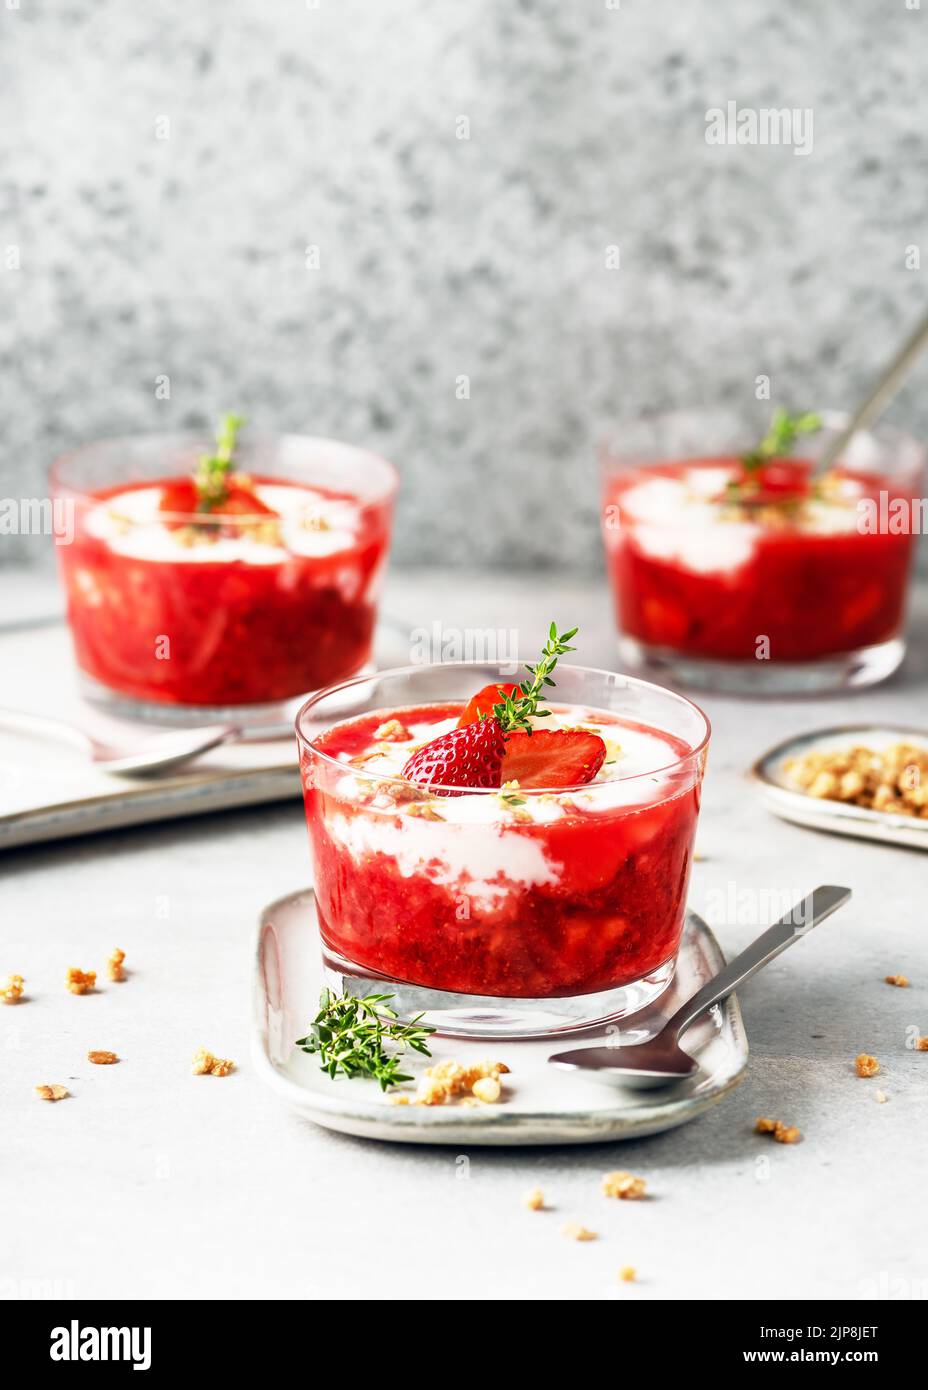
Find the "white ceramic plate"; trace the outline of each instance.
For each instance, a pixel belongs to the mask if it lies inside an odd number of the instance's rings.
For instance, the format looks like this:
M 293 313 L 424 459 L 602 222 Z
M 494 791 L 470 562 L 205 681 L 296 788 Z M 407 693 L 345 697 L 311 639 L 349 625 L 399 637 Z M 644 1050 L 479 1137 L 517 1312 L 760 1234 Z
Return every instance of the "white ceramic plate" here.
M 665 1091 L 643 1093 L 618 1090 L 562 1072 L 546 1063 L 550 1053 L 595 1039 L 595 1032 L 538 1041 L 466 1041 L 436 1037 L 431 1040 L 432 1059 L 501 1060 L 510 1067 L 503 1104 L 474 1108 L 455 1106 L 422 1107 L 393 1105 L 375 1083 L 362 1079 L 331 1079 L 320 1070 L 318 1059 L 294 1048 L 294 1040 L 305 1035 L 317 1009 L 323 978 L 312 893 L 308 890 L 280 900 L 264 910 L 258 930 L 255 966 L 253 1056 L 259 1075 L 297 1111 L 321 1125 L 357 1136 L 410 1143 L 476 1145 L 526 1145 L 597 1142 L 644 1136 L 682 1125 L 718 1102 L 742 1079 L 749 1050 L 734 995 L 690 1030 L 686 1045 L 700 1063 L 700 1071 L 688 1082 Z M 693 994 L 725 961 L 710 929 L 694 914 L 688 913 L 675 979 L 658 1005 L 623 1021 L 622 1031 L 651 1036 L 662 1019 Z M 431 1063 L 418 1057 L 407 1068 L 416 1074 Z
M 903 740 L 928 749 L 928 732 L 901 726 L 863 724 L 832 727 L 813 731 L 778 744 L 759 759 L 751 771 L 766 803 L 775 814 L 788 821 L 815 829 L 909 847 L 928 850 L 928 820 L 868 809 L 836 801 L 812 797 L 792 785 L 784 769 L 786 760 L 814 751 L 832 752 L 858 745 L 880 750 Z

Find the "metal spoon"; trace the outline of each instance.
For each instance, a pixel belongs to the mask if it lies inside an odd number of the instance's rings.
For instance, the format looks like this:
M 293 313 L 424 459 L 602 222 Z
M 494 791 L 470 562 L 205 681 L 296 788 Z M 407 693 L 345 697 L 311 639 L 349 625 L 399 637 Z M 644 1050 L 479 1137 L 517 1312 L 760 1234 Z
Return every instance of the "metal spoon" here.
M 835 464 L 847 448 L 854 434 L 859 430 L 867 427 L 875 421 L 898 390 L 917 359 L 928 343 L 928 315 L 926 315 L 880 375 L 870 392 L 851 418 L 846 427 L 835 436 L 816 465 L 816 474 L 824 474 Z
M 0 725 L 60 738 L 80 746 L 90 754 L 91 761 L 103 770 L 114 775 L 135 776 L 171 770 L 222 744 L 240 739 L 245 731 L 236 725 L 214 725 L 157 734 L 149 738 L 139 747 L 131 749 L 105 742 L 79 726 L 49 717 L 32 715 L 20 711 L 0 709 Z
M 761 969 L 800 937 L 844 904 L 851 896 L 851 889 L 827 885 L 818 887 L 723 968 L 672 1016 L 655 1036 L 642 1042 L 619 1046 L 592 1046 L 554 1054 L 548 1060 L 557 1067 L 569 1071 L 589 1071 L 591 1079 L 634 1089 L 648 1089 L 684 1080 L 698 1071 L 698 1063 L 678 1045 L 679 1036 L 709 1008 L 726 998 L 738 985 Z

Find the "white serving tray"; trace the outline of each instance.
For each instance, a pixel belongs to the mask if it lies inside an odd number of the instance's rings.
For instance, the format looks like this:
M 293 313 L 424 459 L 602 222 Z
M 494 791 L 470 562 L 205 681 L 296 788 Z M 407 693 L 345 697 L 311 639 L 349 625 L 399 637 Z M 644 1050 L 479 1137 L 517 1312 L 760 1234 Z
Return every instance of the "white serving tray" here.
M 304 1036 L 317 1010 L 323 977 L 312 892 L 307 889 L 270 905 L 261 916 L 256 943 L 252 1053 L 257 1072 L 297 1112 L 330 1129 L 367 1138 L 420 1144 L 505 1145 L 577 1144 L 646 1136 L 687 1123 L 720 1101 L 742 1078 L 749 1054 L 738 1003 L 734 995 L 687 1032 L 687 1047 L 701 1064 L 693 1079 L 664 1091 L 624 1092 L 557 1070 L 546 1062 L 552 1052 L 595 1041 L 596 1032 L 528 1041 L 465 1041 L 434 1035 L 430 1044 L 433 1059 L 501 1060 L 510 1067 L 504 1103 L 478 1108 L 397 1106 L 370 1080 L 327 1077 L 316 1058 L 294 1047 L 294 1039 Z M 697 915 L 688 913 L 675 979 L 657 1005 L 621 1022 L 623 1033 L 633 1029 L 645 1037 L 720 968 L 725 959 L 711 931 Z M 416 1056 L 406 1069 L 418 1075 L 431 1061 Z
M 791 785 L 784 768 L 786 761 L 813 751 L 830 752 L 858 745 L 880 750 L 894 743 L 906 741 L 928 749 L 928 731 L 903 726 L 858 724 L 824 728 L 786 740 L 768 751 L 754 764 L 751 773 L 768 807 L 782 819 L 813 829 L 924 850 L 928 850 L 928 820 L 868 809 L 832 800 L 813 797 Z

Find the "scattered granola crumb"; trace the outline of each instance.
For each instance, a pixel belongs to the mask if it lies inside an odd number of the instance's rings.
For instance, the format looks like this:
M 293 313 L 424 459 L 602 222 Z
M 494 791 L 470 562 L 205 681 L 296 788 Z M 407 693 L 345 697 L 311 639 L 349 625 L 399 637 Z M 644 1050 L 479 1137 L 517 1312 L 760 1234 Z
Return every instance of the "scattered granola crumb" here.
M 194 1075 L 202 1075 L 207 1074 L 222 1077 L 227 1076 L 235 1067 L 235 1063 L 230 1060 L 219 1059 L 205 1048 L 200 1048 L 194 1056 L 192 1070 Z
M 117 1054 L 111 1051 L 103 1050 L 90 1050 L 87 1055 L 89 1061 L 94 1064 L 101 1065 L 110 1065 L 118 1062 L 119 1058 Z
M 788 1126 L 781 1121 L 759 1116 L 755 1123 L 755 1133 L 771 1135 L 776 1142 L 790 1144 L 798 1142 L 801 1138 L 801 1131 L 795 1126 Z
M 924 1052 L 928 1052 L 928 1036 L 918 1036 L 915 1041 L 915 1050 Z
M 893 974 L 885 976 L 885 983 L 900 988 L 908 987 L 910 983 L 908 977 L 903 974 Z
M 877 1104 L 885 1104 L 888 1100 L 886 1093 L 879 1089 L 874 1092 L 874 1099 Z
M 857 1076 L 861 1078 L 868 1078 L 877 1074 L 880 1069 L 880 1065 L 877 1059 L 872 1055 L 865 1053 L 859 1053 L 855 1060 L 855 1068 Z
M 21 975 L 12 974 L 7 977 L 6 984 L 0 990 L 0 1000 L 5 1004 L 14 1004 L 19 1001 L 23 994 L 24 980 Z
M 408 741 L 411 735 L 401 721 L 395 718 L 391 718 L 377 727 L 374 733 L 375 740 L 390 741 Z
M 574 1222 L 569 1222 L 562 1226 L 561 1232 L 565 1237 L 582 1242 L 594 1240 L 598 1238 L 597 1233 L 590 1230 L 581 1224 Z
M 125 958 L 125 952 L 119 948 L 115 948 L 107 960 L 107 971 L 109 979 L 114 982 L 122 982 L 125 977 L 123 965 Z
M 35 1086 L 35 1093 L 38 1098 L 48 1101 L 58 1101 L 67 1097 L 69 1093 L 66 1087 L 58 1084 L 44 1084 Z
M 613 1171 L 604 1175 L 602 1179 L 602 1188 L 605 1196 L 626 1200 L 638 1200 L 644 1198 L 646 1191 L 646 1180 L 624 1171 Z
M 534 1188 L 524 1194 L 522 1198 L 522 1204 L 526 1209 L 534 1211 L 543 1210 L 545 1207 L 545 1200 L 543 1192 L 540 1188 Z
M 499 1080 L 492 1076 L 478 1078 L 472 1086 L 472 1095 L 485 1104 L 495 1104 L 500 1098 L 502 1088 Z
M 388 1096 L 388 1103 L 401 1106 L 411 1104 L 411 1097 L 405 1093 L 395 1093 Z
M 619 1280 L 622 1282 L 635 1282 L 636 1278 L 636 1271 L 634 1267 L 627 1265 L 621 1267 L 619 1271 Z
M 94 971 L 85 972 L 75 967 L 69 967 L 66 976 L 66 986 L 68 991 L 76 995 L 82 995 L 94 989 L 97 977 Z
M 414 1103 L 421 1105 L 438 1105 L 468 1094 L 477 1094 L 476 1085 L 483 1079 L 491 1079 L 498 1083 L 501 1075 L 510 1073 L 508 1066 L 501 1062 L 484 1061 L 467 1066 L 451 1059 L 428 1067 L 419 1081 Z

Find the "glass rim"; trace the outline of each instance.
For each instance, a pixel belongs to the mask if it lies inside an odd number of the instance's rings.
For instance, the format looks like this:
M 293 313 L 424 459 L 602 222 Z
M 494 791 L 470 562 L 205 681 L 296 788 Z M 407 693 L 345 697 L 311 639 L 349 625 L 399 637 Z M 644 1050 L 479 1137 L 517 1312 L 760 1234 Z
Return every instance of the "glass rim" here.
M 525 797 L 559 795 L 608 787 L 620 782 L 628 783 L 674 771 L 704 754 L 711 736 L 711 724 L 704 710 L 692 700 L 664 686 L 603 668 L 596 668 L 559 662 L 558 670 L 616 679 L 640 690 L 657 692 L 696 713 L 704 726 L 699 744 L 669 763 L 643 772 L 599 782 L 590 782 L 557 787 L 519 788 L 519 795 Z M 387 776 L 349 765 L 319 748 L 302 726 L 311 709 L 323 699 L 376 680 L 410 675 L 436 669 L 485 670 L 495 664 L 510 666 L 512 662 L 438 662 L 392 668 L 356 676 L 328 687 L 311 695 L 297 711 L 294 722 L 298 745 L 307 747 L 314 755 L 343 773 L 347 771 L 373 782 L 401 782 L 408 785 L 417 785 L 401 775 Z M 497 796 L 503 788 L 475 787 L 463 788 L 454 784 L 434 783 L 423 789 L 424 794 L 434 791 Z M 336 719 L 329 728 L 342 721 Z
M 65 475 L 67 469 L 103 449 L 125 449 L 126 453 L 141 446 L 168 448 L 188 448 L 202 453 L 215 443 L 212 437 L 198 431 L 174 431 L 174 432 L 108 436 L 79 445 L 56 456 L 49 468 L 50 490 L 64 492 L 80 503 L 97 503 L 102 500 L 98 492 L 69 482 Z M 386 472 L 384 485 L 375 489 L 372 495 L 363 497 L 350 492 L 362 505 L 377 505 L 394 500 L 401 484 L 397 466 L 384 456 L 364 447 L 325 437 L 295 433 L 258 433 L 242 441 L 243 451 L 287 443 L 315 449 L 334 449 L 353 456 L 359 466 L 373 466 Z M 201 512 L 165 512 L 158 515 L 158 523 L 168 520 L 205 525 L 250 525 L 274 519 L 266 513 L 241 514 L 226 516 Z M 246 467 L 241 470 L 245 476 L 250 476 L 250 469 Z M 153 523 L 148 521 L 132 523 L 141 526 Z
M 704 420 L 709 423 L 735 425 L 746 430 L 745 419 L 729 406 L 692 406 L 649 411 L 616 420 L 598 439 L 596 450 L 602 471 L 608 475 L 623 466 L 625 460 L 636 453 L 635 449 L 621 446 L 621 434 L 665 423 Z M 893 446 L 903 446 L 914 454 L 897 465 L 900 471 L 918 471 L 924 468 L 928 459 L 928 448 L 916 434 L 879 419 L 872 425 L 855 431 L 855 437 L 868 439 L 882 449 Z M 695 453 L 691 450 L 669 451 L 665 458 L 644 459 L 640 467 L 656 466 L 662 462 L 670 463 L 713 458 L 711 440 L 705 452 Z M 818 411 L 823 423 L 822 433 L 836 433 L 846 427 L 852 417 L 847 411 L 824 408 Z M 802 457 L 795 449 L 788 457 Z

